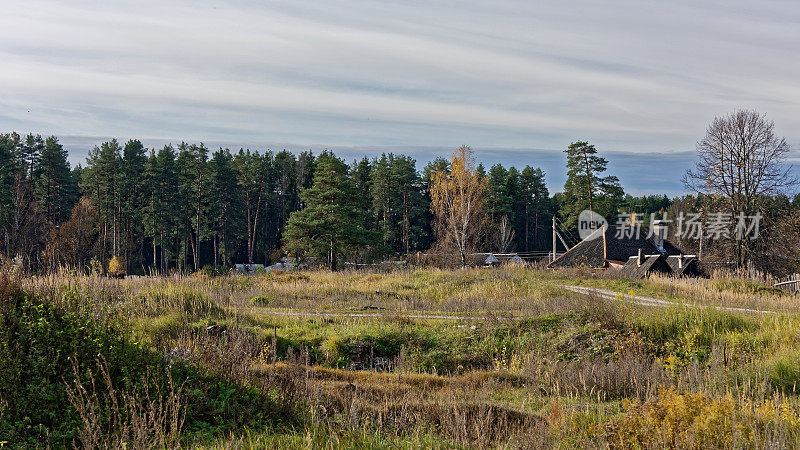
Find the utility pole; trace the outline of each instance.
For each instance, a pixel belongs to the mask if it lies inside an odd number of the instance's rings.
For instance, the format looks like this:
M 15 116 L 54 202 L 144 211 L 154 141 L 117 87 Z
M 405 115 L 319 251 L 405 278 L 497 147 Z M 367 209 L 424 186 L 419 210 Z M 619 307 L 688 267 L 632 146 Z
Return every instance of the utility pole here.
M 556 221 L 555 214 L 552 218 L 552 257 L 551 262 L 555 260 L 556 258 Z

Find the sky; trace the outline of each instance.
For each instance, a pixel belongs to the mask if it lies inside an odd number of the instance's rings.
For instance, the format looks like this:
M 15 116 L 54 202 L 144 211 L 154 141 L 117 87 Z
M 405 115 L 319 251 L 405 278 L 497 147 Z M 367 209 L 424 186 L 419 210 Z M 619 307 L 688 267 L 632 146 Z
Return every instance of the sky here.
M 629 193 L 682 193 L 681 176 L 693 164 L 695 146 L 712 119 L 744 107 L 764 113 L 793 147 L 792 159 L 800 159 L 800 7 L 797 1 L 669 1 L 632 0 L 401 2 L 376 1 L 71 1 L 3 0 L 0 29 L 0 130 L 59 135 L 74 164 L 83 160 L 88 149 L 109 138 L 138 138 L 151 147 L 170 142 L 205 142 L 210 147 L 332 150 L 348 159 L 390 151 L 411 154 L 422 164 L 465 144 L 472 146 L 481 162 L 538 166 L 546 170 L 551 190 L 563 185 L 564 147 L 581 139 L 594 144 Z

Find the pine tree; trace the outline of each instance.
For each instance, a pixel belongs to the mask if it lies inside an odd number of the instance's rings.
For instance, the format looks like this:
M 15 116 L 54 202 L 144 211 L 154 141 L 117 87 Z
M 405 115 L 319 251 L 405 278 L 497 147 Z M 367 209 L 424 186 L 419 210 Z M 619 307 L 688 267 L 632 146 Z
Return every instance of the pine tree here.
M 234 160 L 237 169 L 239 181 L 243 195 L 246 218 L 247 238 L 247 255 L 248 263 L 252 264 L 259 227 L 259 219 L 271 188 L 271 170 L 269 158 L 263 157 L 257 152 L 251 153 L 249 149 L 247 151 L 241 150 L 236 156 Z
M 28 134 L 23 141 L 16 146 L 17 150 L 17 166 L 23 171 L 23 178 L 27 180 L 32 185 L 38 175 L 39 160 L 40 156 L 44 149 L 45 143 L 41 135 Z
M 177 217 L 176 242 L 178 249 L 178 266 L 181 270 L 185 270 L 190 266 L 188 261 L 190 253 L 194 259 L 194 229 L 193 225 L 195 217 L 193 187 L 194 177 L 193 168 L 195 155 L 190 144 L 181 141 L 177 148 L 176 167 L 178 172 L 177 193 L 177 202 L 178 206 Z
M 84 189 L 88 191 L 91 199 L 96 206 L 100 218 L 101 258 L 105 259 L 116 254 L 118 245 L 119 194 L 121 147 L 115 138 L 91 149 L 87 161 L 87 166 L 83 171 L 83 177 Z
M 392 197 L 394 199 L 397 221 L 399 228 L 399 246 L 394 247 L 396 251 L 408 254 L 413 250 L 422 249 L 429 239 L 427 211 L 429 211 L 429 203 L 424 195 L 422 181 L 415 167 L 415 160 L 410 157 L 401 155 L 394 158 L 391 168 L 391 178 L 394 193 Z
M 507 216 L 511 213 L 510 208 L 511 200 L 506 193 L 506 183 L 508 175 L 508 170 L 498 163 L 492 166 L 488 174 L 488 186 L 486 198 L 486 207 L 489 218 L 495 224 L 499 224 L 503 216 Z
M 539 168 L 534 169 L 527 165 L 523 170 L 520 176 L 520 197 L 523 203 L 524 229 L 521 237 L 523 240 L 525 251 L 531 251 L 531 248 L 538 248 L 540 227 L 546 226 L 546 221 L 542 216 L 547 212 L 549 204 L 549 193 L 545 183 L 545 173 Z
M 8 227 L 12 224 L 13 214 L 15 208 L 13 192 L 13 185 L 17 168 L 14 156 L 16 151 L 17 142 L 12 134 L 0 134 L 0 229 L 5 230 L 4 248 L 7 244 L 8 238 Z
M 581 211 L 587 209 L 592 210 L 607 218 L 616 211 L 616 207 L 623 195 L 623 191 L 619 184 L 618 178 L 614 176 L 602 176 L 607 166 L 607 160 L 596 155 L 597 151 L 594 146 L 580 140 L 571 144 L 565 152 L 567 156 L 567 179 L 564 186 L 565 204 L 561 213 L 564 218 L 564 224 L 568 227 L 574 226 Z
M 208 150 L 202 143 L 198 145 L 189 145 L 188 154 L 183 157 L 184 164 L 188 166 L 181 169 L 184 176 L 179 183 L 183 193 L 182 197 L 186 199 L 187 216 L 190 223 L 189 243 L 191 247 L 193 264 L 195 272 L 200 269 L 200 245 L 208 234 L 208 222 L 207 218 L 208 204 L 208 187 L 210 183 L 210 177 L 208 159 Z
M 15 148 L 16 171 L 12 189 L 15 207 L 13 213 L 10 235 L 10 253 L 22 257 L 24 266 L 29 269 L 34 269 L 38 267 L 43 239 L 42 227 L 43 219 L 36 201 L 35 190 L 34 188 L 38 177 L 38 161 L 44 146 L 44 141 L 40 135 L 27 135 L 24 140 L 19 139 L 18 135 L 13 134 L 16 143 Z
M 340 159 L 327 152 L 319 156 L 316 162 L 317 166 L 314 174 L 312 187 L 304 190 L 301 194 L 305 207 L 291 214 L 284 235 L 288 249 L 296 255 L 301 254 L 326 255 L 330 270 L 337 270 L 339 266 L 338 261 L 341 254 L 346 251 L 373 244 L 377 241 L 377 234 L 363 228 L 364 221 L 359 202 L 359 195 L 348 175 L 348 166 Z
M 153 269 L 165 272 L 169 269 L 170 256 L 175 254 L 174 241 L 179 226 L 178 175 L 174 149 L 171 145 L 167 145 L 156 154 L 152 150 L 146 166 L 146 177 L 149 187 L 149 199 L 145 208 L 146 233 L 152 240 Z
M 361 194 L 359 198 L 360 209 L 364 218 L 364 224 L 365 229 L 374 229 L 374 224 L 372 198 L 369 194 L 371 190 L 373 166 L 365 155 L 360 161 L 354 162 L 351 171 L 351 177 L 355 190 Z
M 423 187 L 426 193 L 429 195 L 435 174 L 439 172 L 450 172 L 450 162 L 448 159 L 441 157 L 437 157 L 431 161 L 423 168 L 422 175 Z M 483 169 L 482 165 L 479 165 L 480 170 L 476 169 L 476 173 L 483 178 L 487 177 Z
M 394 155 L 390 154 L 389 155 L 383 154 L 380 159 L 375 159 L 373 170 L 371 175 L 370 190 L 372 205 L 372 213 L 375 219 L 375 230 L 380 234 L 382 243 L 386 250 L 393 250 L 393 244 L 396 236 L 395 224 L 392 219 L 392 213 L 391 165 Z
M 233 163 L 233 158 L 229 150 L 221 149 L 214 153 L 209 165 L 211 174 L 209 190 L 209 209 L 210 227 L 214 237 L 215 266 L 219 263 L 218 254 L 222 255 L 222 265 L 227 266 L 229 265 L 232 254 L 245 232 L 245 219 L 241 188 L 238 182 L 238 175 Z
M 130 264 L 135 250 L 139 249 L 138 256 L 140 266 L 143 262 L 143 218 L 144 210 L 147 200 L 147 192 L 148 188 L 145 177 L 147 158 L 145 150 L 140 140 L 129 140 L 124 147 L 120 164 L 120 196 L 121 248 L 125 264 L 125 273 L 130 272 Z
M 272 236 L 275 240 L 275 244 L 279 242 L 279 237 L 282 233 L 286 222 L 290 214 L 300 207 L 298 181 L 306 175 L 298 176 L 298 170 L 304 172 L 309 169 L 307 168 L 308 160 L 301 162 L 296 160 L 294 156 L 290 152 L 283 150 L 275 156 L 273 165 L 274 169 L 273 173 L 274 181 L 274 202 L 271 209 L 274 212 L 270 215 L 275 218 L 276 222 L 274 226 L 276 233 Z
M 70 169 L 67 160 L 67 153 L 55 137 L 51 136 L 46 139 L 44 147 L 37 163 L 37 170 L 38 176 L 36 180 L 35 189 L 37 201 L 44 214 L 48 225 L 52 227 L 67 219 L 71 211 L 72 207 L 69 196 L 70 178 Z

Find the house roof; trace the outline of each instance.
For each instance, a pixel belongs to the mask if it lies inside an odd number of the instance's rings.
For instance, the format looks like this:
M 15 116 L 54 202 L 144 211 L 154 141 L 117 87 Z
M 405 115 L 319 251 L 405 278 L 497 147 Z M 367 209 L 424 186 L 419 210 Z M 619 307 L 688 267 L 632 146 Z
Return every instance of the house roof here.
M 634 279 L 641 279 L 651 272 L 662 272 L 667 273 L 671 272 L 671 268 L 662 255 L 657 254 L 655 255 L 648 255 L 644 257 L 642 263 L 639 264 L 637 255 L 630 257 L 623 267 L 622 270 L 623 274 L 628 277 Z
M 654 254 L 677 255 L 681 254 L 679 249 L 665 239 L 661 248 L 655 244 L 654 237 L 648 237 L 648 229 L 643 226 L 639 227 L 638 233 L 630 237 L 626 237 L 617 232 L 617 226 L 610 225 L 597 230 L 549 264 L 548 267 L 553 268 L 573 267 L 582 266 L 594 268 L 605 268 L 608 261 L 627 262 L 630 257 L 638 255 L 639 249 L 643 249 L 646 254 Z
M 497 260 L 501 262 L 508 262 L 521 263 L 525 261 L 516 253 L 495 253 L 494 255 Z
M 696 264 L 698 258 L 694 255 L 671 255 L 666 258 L 666 263 L 670 266 L 672 273 L 676 276 L 680 276 L 686 274 L 690 274 L 694 275 L 697 271 Z
M 602 229 L 598 229 L 586 238 L 574 246 L 550 263 L 548 267 L 552 268 L 571 267 L 581 267 L 600 268 L 605 267 L 605 238 L 602 233 Z

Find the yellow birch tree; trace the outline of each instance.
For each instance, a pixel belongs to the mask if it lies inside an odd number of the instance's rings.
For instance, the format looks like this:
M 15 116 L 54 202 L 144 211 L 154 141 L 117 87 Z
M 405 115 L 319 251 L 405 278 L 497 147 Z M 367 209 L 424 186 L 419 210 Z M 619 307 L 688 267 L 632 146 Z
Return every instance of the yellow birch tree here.
M 476 171 L 474 154 L 469 146 L 462 146 L 453 153 L 449 170 L 437 170 L 433 175 L 433 181 L 430 186 L 431 208 L 435 218 L 435 231 L 441 247 L 454 246 L 460 255 L 463 268 L 467 265 L 466 252 L 480 240 L 485 224 L 484 196 L 488 186 L 488 179 Z

